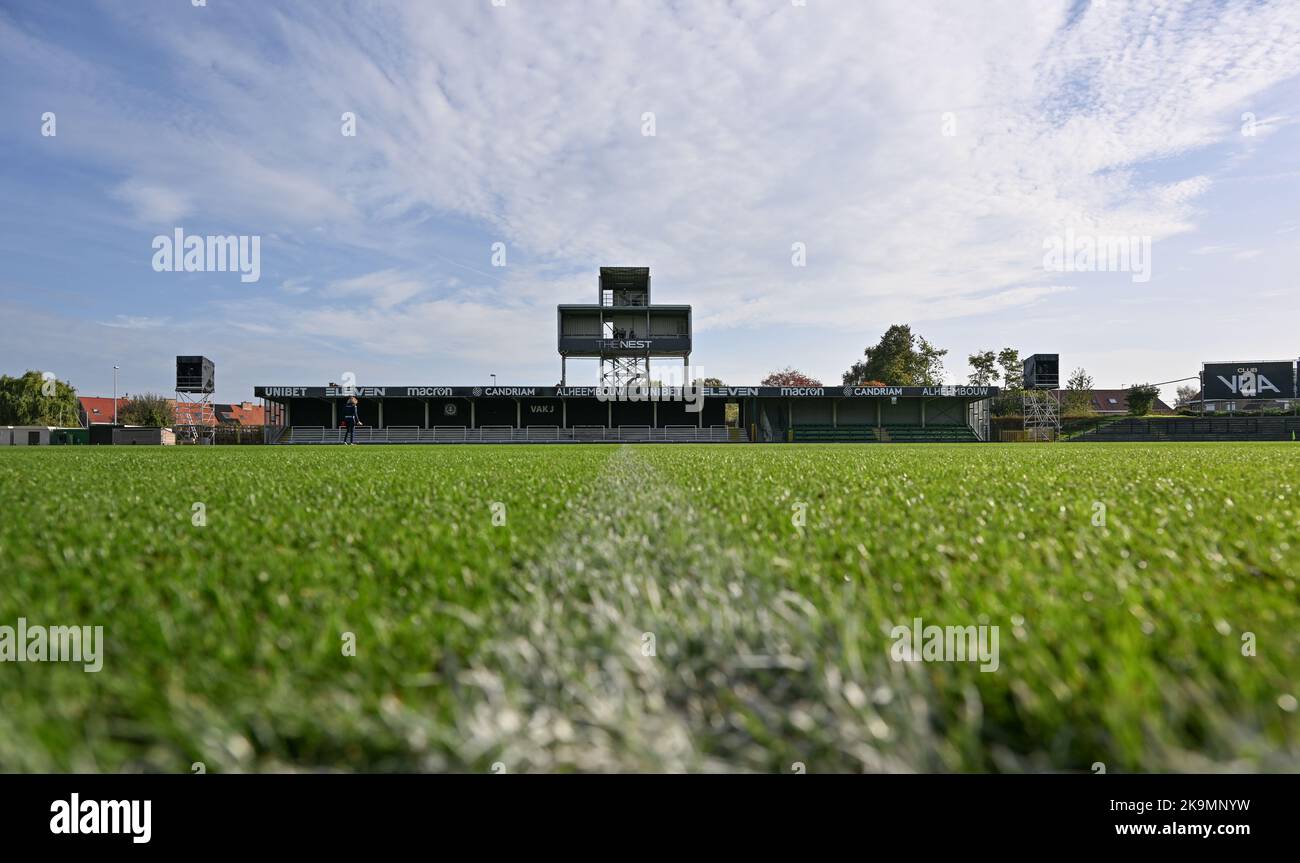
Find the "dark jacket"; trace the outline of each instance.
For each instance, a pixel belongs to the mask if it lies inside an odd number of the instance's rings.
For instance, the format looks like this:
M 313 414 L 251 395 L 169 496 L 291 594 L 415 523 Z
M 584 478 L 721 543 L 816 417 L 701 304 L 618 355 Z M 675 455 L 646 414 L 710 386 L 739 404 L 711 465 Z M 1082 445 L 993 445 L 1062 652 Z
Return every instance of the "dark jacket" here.
M 359 422 L 359 405 L 344 403 L 342 419 L 346 422 Z

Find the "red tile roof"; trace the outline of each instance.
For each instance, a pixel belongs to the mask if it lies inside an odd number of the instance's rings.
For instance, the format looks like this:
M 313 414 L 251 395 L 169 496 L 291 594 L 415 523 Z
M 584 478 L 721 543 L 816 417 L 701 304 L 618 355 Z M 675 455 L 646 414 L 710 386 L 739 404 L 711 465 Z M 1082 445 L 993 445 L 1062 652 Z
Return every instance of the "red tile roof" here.
M 86 425 L 99 424 L 111 424 L 114 420 L 113 397 L 96 397 L 80 396 L 79 400 Z M 119 397 L 117 407 L 119 418 L 124 411 L 129 399 L 125 397 Z
M 211 410 L 213 406 L 192 402 L 178 402 L 168 399 L 172 406 L 176 425 L 201 425 L 208 426 L 216 424 L 216 419 Z
M 189 402 L 178 403 L 168 399 L 174 408 L 176 425 L 239 425 L 245 427 L 263 425 L 265 421 L 263 406 L 248 402 L 233 404 L 212 403 L 212 412 L 206 412 L 202 404 Z M 78 399 L 85 424 L 111 424 L 114 420 L 112 397 L 98 397 L 82 396 Z M 120 422 L 130 398 L 123 396 L 118 398 L 118 414 Z
M 248 402 L 237 404 L 211 403 L 211 411 L 206 410 L 209 406 L 191 402 L 173 402 L 177 424 L 184 425 L 239 425 L 245 427 L 264 424 L 264 407 Z
M 1090 391 L 1090 407 L 1095 413 L 1111 414 L 1115 413 L 1124 414 L 1128 413 L 1127 389 L 1095 389 Z M 1151 413 L 1156 414 L 1174 414 L 1173 410 L 1165 403 L 1157 397 L 1152 406 Z M 1065 390 L 1054 390 L 1053 392 L 1064 398 L 1069 391 Z
M 222 422 L 236 423 L 243 426 L 265 425 L 264 407 L 260 405 L 255 405 L 249 402 L 244 402 L 240 404 L 217 405 L 218 415 Z M 222 415 L 225 408 L 225 415 L 230 417 L 229 421 Z

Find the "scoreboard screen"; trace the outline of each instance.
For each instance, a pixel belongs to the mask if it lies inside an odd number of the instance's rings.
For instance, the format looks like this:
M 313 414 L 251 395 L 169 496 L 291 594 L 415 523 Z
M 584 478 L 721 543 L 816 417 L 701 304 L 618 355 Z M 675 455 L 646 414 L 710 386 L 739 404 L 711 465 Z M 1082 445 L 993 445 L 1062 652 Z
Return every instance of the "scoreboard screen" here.
M 1235 363 L 1208 363 L 1203 366 L 1204 400 L 1261 399 L 1290 399 L 1296 397 L 1296 386 L 1294 376 L 1294 365 L 1288 361 L 1250 361 Z

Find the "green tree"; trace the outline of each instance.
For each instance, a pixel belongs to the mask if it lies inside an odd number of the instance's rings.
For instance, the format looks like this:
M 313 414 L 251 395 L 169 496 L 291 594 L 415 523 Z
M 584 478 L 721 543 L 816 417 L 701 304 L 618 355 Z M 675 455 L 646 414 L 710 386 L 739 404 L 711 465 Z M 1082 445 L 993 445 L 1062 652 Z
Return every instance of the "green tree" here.
M 927 340 L 918 336 L 919 344 L 918 352 L 920 356 L 923 372 L 923 381 L 917 385 L 930 386 L 937 386 L 944 383 L 945 371 L 942 358 L 948 354 L 948 349 L 939 349 Z
M 1130 387 L 1127 391 L 1128 413 L 1133 416 L 1144 416 L 1149 413 L 1155 401 L 1160 396 L 1158 387 L 1148 384 L 1141 384 Z
M 1083 367 L 1079 367 L 1074 370 L 1068 380 L 1064 400 L 1065 413 L 1069 415 L 1078 416 L 1091 414 L 1091 397 L 1093 386 L 1093 380 Z
M 877 344 L 864 349 L 864 359 L 856 362 L 842 375 L 843 385 L 854 385 L 869 381 L 879 381 L 890 386 L 937 386 L 943 382 L 944 370 L 942 360 L 948 351 L 938 349 L 924 338 L 913 334 L 909 325 L 894 324 L 888 329 Z
M 79 401 L 71 384 L 56 379 L 52 374 L 29 370 L 20 377 L 0 376 L 0 425 L 37 425 L 74 427 L 79 425 Z
M 146 393 L 130 398 L 122 412 L 121 421 L 125 424 L 150 427 L 170 427 L 175 424 L 174 407 L 165 396 L 152 393 Z
M 1017 392 L 1023 389 L 1023 366 L 1017 349 L 1005 348 L 997 354 L 997 361 L 1003 372 L 1003 387 L 1010 392 Z
M 969 379 L 969 383 L 974 386 L 991 386 L 997 381 L 996 362 L 996 353 L 991 350 L 984 350 L 968 356 L 968 363 L 972 369 Z
M 1016 416 L 1022 414 L 1023 369 L 1018 350 L 1013 348 L 1004 348 L 996 354 L 996 362 L 1002 373 L 1002 391 L 993 402 L 991 411 L 994 416 Z M 996 371 L 992 375 L 996 379 Z
M 739 404 L 729 402 L 724 405 L 724 421 L 727 426 L 737 426 L 739 422 Z M 720 378 L 714 377 L 707 377 L 698 381 L 698 385 L 708 387 L 725 387 L 726 385 Z
M 819 387 L 823 386 L 822 382 L 791 367 L 772 372 L 761 381 L 759 385 L 766 386 L 809 387 Z

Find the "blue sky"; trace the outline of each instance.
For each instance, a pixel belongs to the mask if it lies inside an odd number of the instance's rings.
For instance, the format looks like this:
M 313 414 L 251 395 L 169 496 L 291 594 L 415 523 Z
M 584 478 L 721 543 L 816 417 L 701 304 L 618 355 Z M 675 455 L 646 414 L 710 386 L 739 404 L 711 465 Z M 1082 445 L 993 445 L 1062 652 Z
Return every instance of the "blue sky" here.
M 0 1 L 1 212 L 0 371 L 51 370 L 86 394 L 109 394 L 116 363 L 122 391 L 171 390 L 174 354 L 205 353 L 217 362 L 219 399 L 250 398 L 253 384 L 324 384 L 352 370 L 359 384 L 478 384 L 494 372 L 501 383 L 554 384 L 560 373 L 554 342 L 554 304 L 591 301 L 599 265 L 650 265 L 657 300 L 695 305 L 696 367 L 738 385 L 790 364 L 831 383 L 892 323 L 905 322 L 949 352 L 948 379 L 965 381 L 967 354 L 983 347 L 1060 352 L 1064 368 L 1086 367 L 1100 387 L 1193 376 L 1202 361 L 1300 356 L 1300 20 L 1293 3 L 806 2 L 600 2 L 596 0 L 450 0 L 386 3 L 149 0 L 109 3 Z M 185 233 L 261 236 L 261 279 L 247 284 L 232 272 L 154 272 L 153 237 Z M 1044 267 L 1044 243 L 1069 233 L 1096 238 L 1150 238 L 1150 279 L 1128 272 L 1059 272 Z M 594 365 L 571 365 L 571 383 L 594 382 Z M 506 267 L 492 266 L 493 243 L 505 243 Z M 356 114 L 356 136 L 342 135 L 343 112 Z M 807 266 L 792 265 L 793 243 L 807 248 Z M 54 113 L 56 135 L 42 135 L 44 114 Z

